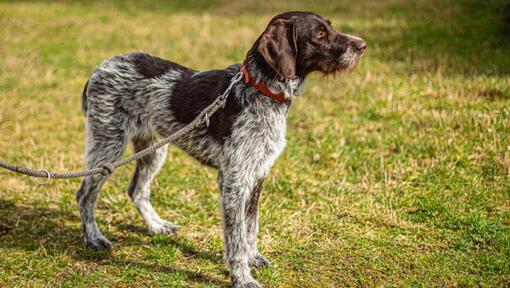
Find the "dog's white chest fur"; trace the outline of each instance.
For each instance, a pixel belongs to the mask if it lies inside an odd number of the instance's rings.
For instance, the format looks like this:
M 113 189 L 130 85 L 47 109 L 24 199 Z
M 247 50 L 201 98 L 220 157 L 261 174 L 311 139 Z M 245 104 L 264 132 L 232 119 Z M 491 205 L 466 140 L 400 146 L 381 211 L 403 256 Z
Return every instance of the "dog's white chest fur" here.
M 230 155 L 223 155 L 223 168 L 231 171 L 236 170 L 236 174 L 242 178 L 256 178 L 251 180 L 263 178 L 268 174 L 271 167 L 282 152 L 286 144 L 285 133 L 286 135 L 286 114 L 288 106 L 283 104 L 275 103 L 271 100 L 262 98 L 253 103 L 238 116 L 233 126 L 232 135 L 226 142 L 223 151 Z

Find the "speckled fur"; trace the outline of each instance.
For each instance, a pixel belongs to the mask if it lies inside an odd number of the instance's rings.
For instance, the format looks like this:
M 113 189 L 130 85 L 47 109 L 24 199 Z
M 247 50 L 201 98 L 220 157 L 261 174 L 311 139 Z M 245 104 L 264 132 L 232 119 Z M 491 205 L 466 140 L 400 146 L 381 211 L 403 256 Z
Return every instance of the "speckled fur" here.
M 285 147 L 286 118 L 292 99 L 301 92 L 306 74 L 327 64 L 329 73 L 333 64 L 315 63 L 313 59 L 319 48 L 302 46 L 310 55 L 303 55 L 303 67 L 296 70 L 296 76 L 292 79 L 281 77 L 269 67 L 257 50 L 258 39 L 246 56 L 251 77 L 265 84 L 275 93 L 283 93 L 288 101 L 280 102 L 265 96 L 249 84 L 237 83 L 230 94 L 226 107 L 211 116 L 211 126 L 198 128 L 172 143 L 202 163 L 218 170 L 218 182 L 221 192 L 221 207 L 224 231 L 225 260 L 231 270 L 232 286 L 237 287 L 260 287 L 259 283 L 251 276 L 250 269 L 264 266 L 271 263 L 257 251 L 258 213 L 258 202 L 262 189 L 262 184 L 274 163 Z M 144 149 L 162 137 L 167 137 L 186 125 L 204 108 L 222 93 L 234 75 L 240 71 L 240 63 L 230 66 L 223 70 L 196 71 L 171 62 L 138 52 L 116 56 L 103 62 L 91 75 L 85 87 L 82 99 L 82 106 L 87 118 L 86 167 L 91 168 L 117 160 L 123 155 L 127 145 L 131 140 L 136 151 Z M 150 233 L 175 233 L 179 228 L 171 222 L 161 219 L 150 203 L 150 182 L 165 162 L 167 146 L 137 162 L 134 175 L 128 189 L 128 194 L 148 226 Z M 108 176 L 87 176 L 75 195 L 80 209 L 85 245 L 97 249 L 110 249 L 111 244 L 99 231 L 94 215 L 94 205 L 100 189 Z M 328 53 L 342 49 L 333 61 L 339 70 L 354 66 L 362 53 L 355 53 L 351 45 L 360 38 L 342 36 L 344 47 L 332 47 Z M 286 19 L 326 22 L 322 17 L 312 13 L 295 12 L 279 15 Z M 307 25 L 302 25 L 298 33 L 305 35 Z

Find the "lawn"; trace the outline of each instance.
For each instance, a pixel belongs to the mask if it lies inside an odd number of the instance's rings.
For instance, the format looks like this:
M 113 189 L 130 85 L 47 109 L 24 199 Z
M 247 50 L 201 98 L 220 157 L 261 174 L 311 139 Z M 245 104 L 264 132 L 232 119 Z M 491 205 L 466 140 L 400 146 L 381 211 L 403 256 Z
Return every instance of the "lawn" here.
M 90 73 L 104 58 L 138 49 L 198 69 L 222 68 L 240 61 L 273 15 L 286 10 L 312 10 L 331 19 L 337 30 L 361 36 L 368 42 L 368 50 L 358 67 L 350 74 L 338 78 L 313 75 L 308 81 L 304 95 L 293 102 L 288 121 L 287 148 L 273 168 L 264 188 L 261 205 L 260 251 L 273 261 L 273 265 L 253 273 L 266 287 L 509 287 L 510 281 L 510 9 L 508 1 L 449 0 L 315 1 L 204 1 L 161 2 L 121 1 L 0 1 L 0 159 L 20 165 L 59 171 L 82 169 L 84 141 L 84 118 L 80 109 L 80 94 Z M 112 253 L 96 253 L 83 248 L 78 212 L 74 197 L 81 180 L 54 180 L 47 186 L 37 186 L 31 178 L 0 171 L 0 287 L 228 287 L 228 271 L 222 263 L 222 238 L 216 172 L 200 165 L 175 147 L 169 151 L 169 159 L 153 186 L 153 203 L 162 216 L 182 226 L 178 236 L 151 236 L 125 193 L 134 165 L 119 169 L 101 192 L 97 212 L 100 228 L 113 244 Z

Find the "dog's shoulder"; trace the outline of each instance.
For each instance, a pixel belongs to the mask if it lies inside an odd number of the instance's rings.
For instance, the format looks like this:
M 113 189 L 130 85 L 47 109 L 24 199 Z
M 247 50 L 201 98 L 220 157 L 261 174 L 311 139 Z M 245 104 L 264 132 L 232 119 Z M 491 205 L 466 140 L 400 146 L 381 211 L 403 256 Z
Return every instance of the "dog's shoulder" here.
M 196 73 L 186 81 L 180 81 L 175 84 L 170 101 L 170 105 L 172 113 L 176 120 L 182 123 L 186 124 L 190 122 L 206 107 L 225 91 L 235 73 L 239 71 L 238 66 L 237 69 L 229 68 L 222 70 L 215 70 L 201 71 Z M 235 117 L 239 114 L 242 109 L 242 104 L 233 97 L 229 97 L 226 106 L 211 116 L 210 121 L 210 125 L 207 129 L 209 134 L 219 142 L 222 143 L 224 138 L 230 135 L 232 124 Z

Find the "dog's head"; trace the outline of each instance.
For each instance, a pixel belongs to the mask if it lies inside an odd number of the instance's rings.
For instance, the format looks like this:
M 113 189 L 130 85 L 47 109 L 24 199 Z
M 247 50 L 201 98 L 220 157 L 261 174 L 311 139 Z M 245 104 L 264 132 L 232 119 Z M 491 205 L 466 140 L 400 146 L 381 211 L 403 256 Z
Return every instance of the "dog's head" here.
M 261 58 L 277 75 L 289 79 L 305 76 L 311 72 L 318 71 L 328 74 L 353 69 L 366 49 L 366 42 L 360 38 L 335 31 L 332 27 L 330 21 L 314 13 L 308 12 L 287 12 L 274 17 L 248 53 L 247 57 Z

